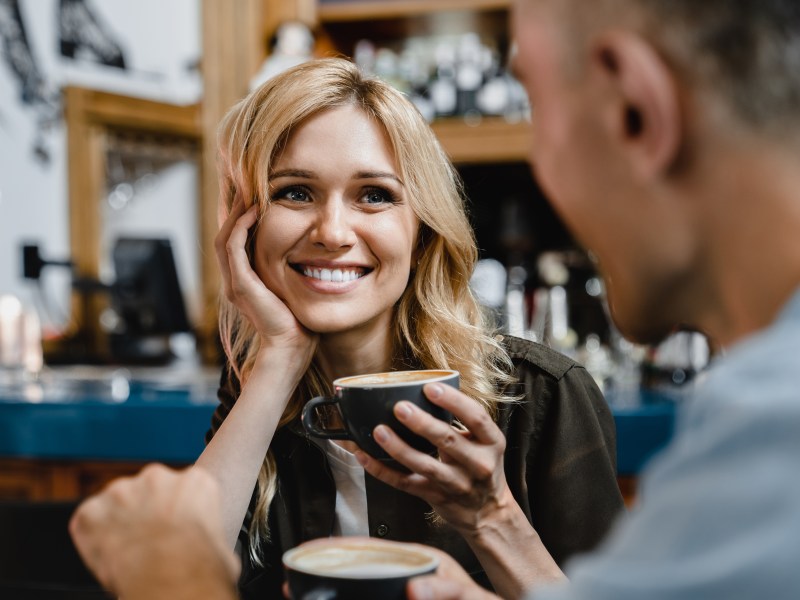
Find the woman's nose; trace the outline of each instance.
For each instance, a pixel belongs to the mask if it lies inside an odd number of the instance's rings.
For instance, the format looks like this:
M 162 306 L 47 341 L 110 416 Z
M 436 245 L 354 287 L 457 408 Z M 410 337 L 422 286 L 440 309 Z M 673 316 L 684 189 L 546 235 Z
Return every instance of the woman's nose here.
M 356 235 L 353 227 L 352 218 L 345 204 L 338 200 L 330 200 L 321 204 L 317 212 L 315 222 L 310 235 L 310 241 L 315 245 L 330 250 L 336 250 L 356 244 Z

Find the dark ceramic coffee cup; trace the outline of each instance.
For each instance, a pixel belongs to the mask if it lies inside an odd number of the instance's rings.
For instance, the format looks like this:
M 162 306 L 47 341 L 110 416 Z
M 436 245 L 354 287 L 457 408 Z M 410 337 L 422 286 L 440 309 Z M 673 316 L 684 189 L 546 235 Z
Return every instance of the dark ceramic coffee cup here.
M 303 425 L 309 436 L 327 439 L 353 440 L 364 452 L 382 461 L 394 464 L 394 460 L 373 440 L 373 430 L 379 424 L 388 425 L 409 445 L 425 453 L 434 454 L 437 450 L 430 442 L 412 432 L 399 422 L 394 415 L 393 408 L 398 401 L 407 400 L 436 417 L 448 423 L 452 422 L 452 414 L 430 402 L 422 392 L 425 384 L 437 382 L 459 388 L 459 372 L 451 370 L 417 370 L 413 371 L 398 371 L 340 378 L 333 382 L 334 398 L 315 397 L 305 405 L 302 416 Z M 338 408 L 344 427 L 337 429 L 329 429 L 319 417 L 317 408 L 333 405 Z
M 438 556 L 425 548 L 417 545 L 364 538 L 335 537 L 308 542 L 284 553 L 283 560 L 289 586 L 291 600 L 359 600 L 370 598 L 385 600 L 406 599 L 406 583 L 412 577 L 433 573 L 439 565 Z

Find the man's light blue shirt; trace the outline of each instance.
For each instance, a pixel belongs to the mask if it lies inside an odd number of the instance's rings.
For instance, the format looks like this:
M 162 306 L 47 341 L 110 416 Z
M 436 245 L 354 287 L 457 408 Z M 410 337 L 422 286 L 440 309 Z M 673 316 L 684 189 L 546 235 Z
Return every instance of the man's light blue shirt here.
M 537 600 L 591 599 L 596 600 L 757 599 L 800 598 L 800 294 L 798 290 L 773 325 L 738 344 L 709 369 L 682 406 L 672 443 L 648 465 L 640 484 L 638 505 L 619 522 L 598 552 L 576 559 L 566 567 L 571 583 L 531 594 Z

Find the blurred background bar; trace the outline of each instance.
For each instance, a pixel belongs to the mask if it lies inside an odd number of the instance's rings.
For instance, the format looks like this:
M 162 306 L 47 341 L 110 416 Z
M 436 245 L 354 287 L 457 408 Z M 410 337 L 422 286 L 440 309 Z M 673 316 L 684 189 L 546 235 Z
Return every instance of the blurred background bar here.
M 501 331 L 550 345 L 585 365 L 606 395 L 617 422 L 620 484 L 629 502 L 634 500 L 636 474 L 669 439 L 683 388 L 705 369 L 715 350 L 697 332 L 678 332 L 656 348 L 627 343 L 608 321 L 604 282 L 589 254 L 578 248 L 549 206 L 526 161 L 537 118 L 507 66 L 515 48 L 507 30 L 511 0 L 137 0 L 0 1 L 0 175 L 0 502 L 74 501 L 153 459 L 177 466 L 191 464 L 200 452 L 214 407 L 221 362 L 216 310 L 219 281 L 212 243 L 216 230 L 215 130 L 222 115 L 254 86 L 286 68 L 313 57 L 344 55 L 406 93 L 429 122 L 462 176 L 481 255 L 471 286 Z

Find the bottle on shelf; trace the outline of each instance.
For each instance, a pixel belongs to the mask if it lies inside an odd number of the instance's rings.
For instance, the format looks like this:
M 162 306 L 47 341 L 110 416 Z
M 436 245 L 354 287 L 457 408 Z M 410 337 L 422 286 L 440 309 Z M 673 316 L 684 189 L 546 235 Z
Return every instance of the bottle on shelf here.
M 407 94 L 428 120 L 461 117 L 471 124 L 478 124 L 484 116 L 501 116 L 512 122 L 517 122 L 527 115 L 527 97 L 519 83 L 511 76 L 503 64 L 499 51 L 491 42 L 484 42 L 475 32 L 461 35 L 406 39 L 399 50 L 379 46 L 370 40 L 362 39 L 355 44 L 353 55 L 355 63 L 366 73 L 377 75 Z

